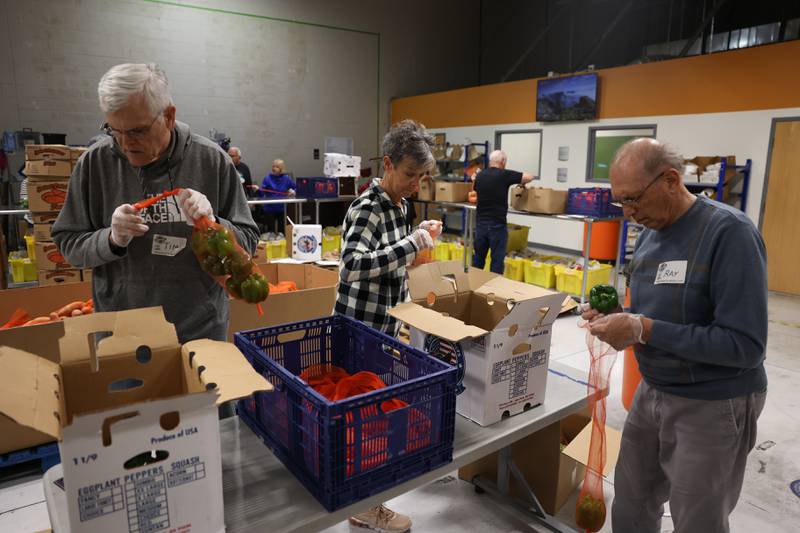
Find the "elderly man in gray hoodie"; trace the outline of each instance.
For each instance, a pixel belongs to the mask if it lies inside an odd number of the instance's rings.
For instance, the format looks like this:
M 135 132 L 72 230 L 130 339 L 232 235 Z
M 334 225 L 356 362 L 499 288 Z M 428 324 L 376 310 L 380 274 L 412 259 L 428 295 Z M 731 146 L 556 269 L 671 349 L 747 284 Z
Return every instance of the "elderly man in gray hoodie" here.
M 225 340 L 229 315 L 228 297 L 222 287 L 201 269 L 190 247 L 193 220 L 205 215 L 230 229 L 242 247 L 252 253 L 256 245 L 258 235 L 233 163 L 215 143 L 190 132 L 188 125 L 178 122 L 165 73 L 154 64 L 121 64 L 111 68 L 100 80 L 98 88 L 100 107 L 107 121 L 103 128 L 109 137 L 92 145 L 76 164 L 70 181 L 66 202 L 53 227 L 53 239 L 68 262 L 76 267 L 93 269 L 93 297 L 97 311 L 112 311 L 159 305 L 163 307 L 167 319 L 174 324 L 181 342 L 199 338 Z M 137 209 L 133 203 L 175 188 L 183 189 L 178 196 L 164 199 L 145 209 Z

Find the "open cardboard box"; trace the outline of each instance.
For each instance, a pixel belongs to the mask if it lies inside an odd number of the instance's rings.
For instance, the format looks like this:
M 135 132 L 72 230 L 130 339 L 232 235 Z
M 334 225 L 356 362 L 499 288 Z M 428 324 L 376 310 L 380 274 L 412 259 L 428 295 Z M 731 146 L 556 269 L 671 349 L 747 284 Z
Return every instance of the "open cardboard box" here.
M 262 305 L 264 315 L 260 317 L 252 304 L 237 300 L 230 300 L 230 321 L 227 339 L 232 340 L 234 332 L 277 325 L 331 315 L 335 302 L 337 285 L 339 278 L 338 273 L 312 265 L 298 264 L 267 263 L 258 266 L 269 282 L 275 284 L 280 281 L 294 281 L 299 291 L 271 294 Z
M 321 260 L 322 254 L 322 226 L 318 224 L 294 224 L 287 221 L 286 231 L 287 256 L 298 260 L 311 262 Z
M 533 188 L 515 187 L 510 190 L 512 197 L 511 203 L 512 207 L 517 210 L 535 213 L 556 214 L 566 213 L 568 191 L 537 187 Z
M 435 262 L 409 269 L 409 289 L 412 301 L 389 310 L 390 315 L 410 326 L 410 344 L 461 368 L 463 392 L 457 396 L 456 412 L 484 426 L 495 423 L 504 416 L 516 414 L 544 402 L 552 325 L 561 310 L 564 294 L 507 279 L 494 273 L 472 268 L 465 273 L 461 261 Z
M 59 441 L 71 530 L 83 532 L 181 530 L 224 531 L 218 404 L 272 389 L 272 385 L 256 373 L 233 344 L 202 339 L 179 345 L 174 326 L 166 321 L 161 308 L 146 308 L 115 313 L 99 313 L 50 324 L 0 331 L 0 366 L 3 370 L 4 392 L 0 397 L 0 424 L 4 447 L 18 448 L 13 435 L 38 435 Z
M 511 445 L 511 458 L 522 473 L 526 481 L 547 513 L 553 515 L 557 513 L 570 498 L 583 479 L 588 458 L 591 433 L 591 417 L 587 407 L 583 412 L 568 416 L 518 441 Z M 496 482 L 497 474 L 497 451 L 481 459 L 459 469 L 459 477 L 469 482 L 476 476 Z M 606 427 L 606 462 L 603 475 L 605 476 L 612 471 L 616 463 L 619 453 L 621 435 L 619 431 Z M 525 498 L 525 492 L 512 475 L 509 481 L 509 491 L 512 497 Z M 561 450 L 562 441 L 568 442 L 567 447 Z

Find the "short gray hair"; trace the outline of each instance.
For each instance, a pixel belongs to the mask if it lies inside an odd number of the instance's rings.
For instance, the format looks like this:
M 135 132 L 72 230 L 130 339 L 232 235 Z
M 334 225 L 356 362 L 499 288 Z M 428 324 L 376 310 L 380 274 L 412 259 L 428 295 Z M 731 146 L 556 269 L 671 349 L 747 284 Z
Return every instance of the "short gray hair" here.
M 424 126 L 411 119 L 407 119 L 393 125 L 383 138 L 382 147 L 383 155 L 389 157 L 393 165 L 399 164 L 403 157 L 410 157 L 416 168 L 433 168 L 436 162 L 431 150 L 434 145 L 434 137 L 428 132 Z
M 491 152 L 489 158 L 490 165 L 493 164 L 503 164 L 507 162 L 507 156 L 505 152 L 499 149 L 498 149 Z
M 653 175 L 663 168 L 675 168 L 681 175 L 684 158 L 674 147 L 651 138 L 642 137 L 627 142 L 618 149 L 612 162 L 612 168 L 622 162 L 635 161 L 639 164 L 646 175 Z
M 237 147 L 233 146 L 228 149 L 228 151 L 229 155 L 231 151 L 235 151 L 240 158 L 242 157 L 242 151 Z
M 172 100 L 167 77 L 164 71 L 154 63 L 127 63 L 114 66 L 105 73 L 98 84 L 99 105 L 103 113 L 113 113 L 125 107 L 132 96 L 141 94 L 144 98 L 152 115 L 157 115 L 161 113 L 172 104 Z

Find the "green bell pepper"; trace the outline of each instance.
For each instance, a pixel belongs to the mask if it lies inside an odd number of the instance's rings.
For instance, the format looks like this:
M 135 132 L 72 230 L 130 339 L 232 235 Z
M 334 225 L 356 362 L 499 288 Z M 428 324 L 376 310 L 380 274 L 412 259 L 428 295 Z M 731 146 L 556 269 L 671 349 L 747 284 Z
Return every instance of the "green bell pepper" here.
M 265 277 L 257 272 L 253 272 L 240 284 L 240 290 L 243 300 L 249 303 L 258 303 L 265 300 L 269 294 L 269 286 Z
M 229 277 L 226 281 L 226 287 L 232 296 L 237 299 L 242 299 L 241 284 L 237 282 L 233 277 Z
M 222 260 L 216 256 L 210 255 L 201 261 L 201 267 L 203 271 L 213 276 L 223 276 L 226 274 L 225 270 L 225 266 Z
M 211 254 L 221 258 L 227 257 L 233 253 L 235 248 L 233 240 L 227 229 L 216 230 L 208 239 L 207 243 L 209 251 Z
M 595 498 L 589 494 L 584 494 L 578 501 L 576 505 L 576 523 L 581 529 L 592 532 L 597 532 L 603 527 L 606 517 L 606 507 L 603 501 Z
M 618 294 L 615 288 L 607 284 L 595 285 L 590 291 L 589 300 L 591 308 L 596 310 L 601 313 L 606 314 L 610 313 L 617 309 L 619 306 Z

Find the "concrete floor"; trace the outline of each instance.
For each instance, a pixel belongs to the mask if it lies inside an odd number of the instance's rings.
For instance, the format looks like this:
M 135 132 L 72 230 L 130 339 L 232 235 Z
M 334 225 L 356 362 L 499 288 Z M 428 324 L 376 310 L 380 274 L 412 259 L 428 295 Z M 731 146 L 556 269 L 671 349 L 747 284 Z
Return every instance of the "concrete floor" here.
M 800 532 L 800 498 L 791 491 L 790 484 L 800 478 L 800 404 L 797 393 L 800 386 L 800 298 L 773 294 L 769 298 L 769 337 L 766 366 L 769 379 L 769 391 L 765 408 L 759 420 L 758 444 L 750 456 L 741 497 L 731 517 L 731 531 L 739 533 Z M 486 495 L 477 495 L 470 484 L 459 480 L 454 472 L 440 480 L 390 501 L 388 505 L 395 510 L 411 515 L 414 522 L 413 531 L 442 533 L 470 531 L 483 532 L 499 532 L 546 531 L 529 525 L 495 504 Z M 47 529 L 49 525 L 40 478 L 36 476 L 28 476 L 11 481 L 0 481 L 0 532 L 29 532 Z M 588 371 L 588 359 L 582 330 L 577 329 L 577 316 L 558 319 L 554 328 L 551 359 Z M 620 355 L 612 373 L 610 394 L 607 405 L 607 424 L 621 430 L 626 414 L 621 402 L 622 360 Z M 558 514 L 558 518 L 573 527 L 576 492 Z M 325 533 L 363 532 L 344 523 L 325 530 Z M 609 508 L 614 493 L 613 473 L 605 483 L 605 498 Z M 674 530 L 668 514 L 663 521 L 662 531 L 667 532 Z M 611 532 L 610 519 L 601 532 Z

